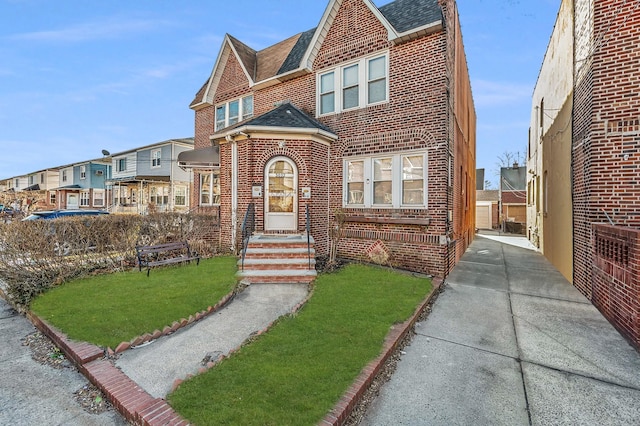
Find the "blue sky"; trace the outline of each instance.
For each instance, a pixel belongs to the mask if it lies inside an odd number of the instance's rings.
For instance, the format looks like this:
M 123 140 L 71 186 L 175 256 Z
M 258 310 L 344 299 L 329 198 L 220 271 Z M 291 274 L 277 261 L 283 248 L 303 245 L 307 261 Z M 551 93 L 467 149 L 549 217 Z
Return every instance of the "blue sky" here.
M 0 179 L 100 157 L 103 148 L 113 153 L 173 138 L 193 136 L 194 113 L 187 107 L 211 71 L 225 33 L 230 33 L 257 50 L 316 26 L 329 0 L 283 0 L 273 1 L 239 0 L 224 2 L 205 0 L 174 1 L 164 0 L 111 1 L 65 0 L 0 0 Z M 531 96 L 561 0 L 459 0 L 458 5 L 478 120 L 477 137 L 477 168 L 486 168 L 488 177 L 495 180 L 497 157 L 505 151 L 522 152 L 526 149 Z M 389 0 L 376 0 L 375 5 L 387 4 Z

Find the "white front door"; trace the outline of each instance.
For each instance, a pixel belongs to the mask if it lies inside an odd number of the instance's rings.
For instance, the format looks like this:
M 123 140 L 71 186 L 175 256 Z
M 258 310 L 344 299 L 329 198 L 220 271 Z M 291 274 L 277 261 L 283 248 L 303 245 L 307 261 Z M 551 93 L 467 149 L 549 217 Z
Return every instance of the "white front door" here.
M 297 170 L 294 163 L 289 159 L 285 157 L 277 157 L 268 162 L 265 169 L 265 231 L 293 230 L 297 229 L 297 189 L 298 181 Z
M 68 193 L 67 196 L 67 201 L 66 205 L 67 209 L 78 209 L 79 207 L 79 195 L 76 193 Z

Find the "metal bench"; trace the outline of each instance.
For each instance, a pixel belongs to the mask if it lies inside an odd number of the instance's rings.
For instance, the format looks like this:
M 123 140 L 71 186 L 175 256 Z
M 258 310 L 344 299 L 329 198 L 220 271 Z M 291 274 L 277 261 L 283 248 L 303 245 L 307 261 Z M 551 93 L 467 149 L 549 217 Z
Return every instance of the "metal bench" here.
M 147 276 L 149 276 L 150 269 L 155 266 L 166 265 L 185 262 L 189 263 L 193 260 L 197 260 L 197 265 L 199 265 L 200 257 L 197 252 L 192 252 L 186 240 L 154 245 L 140 246 L 136 246 L 139 269 L 141 272 L 143 267 L 147 267 Z

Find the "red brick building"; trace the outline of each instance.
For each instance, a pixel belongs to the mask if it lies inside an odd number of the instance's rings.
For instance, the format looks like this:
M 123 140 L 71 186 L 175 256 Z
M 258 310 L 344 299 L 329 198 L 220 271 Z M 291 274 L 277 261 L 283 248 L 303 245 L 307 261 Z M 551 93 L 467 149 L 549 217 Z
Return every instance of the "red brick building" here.
M 638 95 L 640 91 L 640 8 L 637 3 L 618 0 L 601 0 L 588 5 L 577 2 L 578 10 L 575 27 L 577 59 L 574 68 L 575 81 L 573 101 L 572 151 L 574 246 L 574 285 L 590 299 L 636 347 L 640 348 L 640 101 Z M 588 38 L 588 33 L 598 36 Z
M 317 28 L 299 34 L 258 52 L 228 34 L 225 38 L 212 72 L 190 106 L 195 112 L 195 155 L 192 159 L 196 173 L 192 205 L 220 205 L 220 240 L 223 248 L 238 249 L 241 223 L 250 203 L 255 207 L 255 233 L 281 234 L 305 232 L 307 207 L 317 256 L 328 254 L 337 215 L 344 218 L 337 250 L 340 257 L 366 261 L 373 251 L 385 253 L 388 263 L 411 270 L 445 276 L 473 239 L 475 210 L 475 113 L 456 5 L 453 0 L 398 0 L 378 8 L 369 0 L 330 0 Z

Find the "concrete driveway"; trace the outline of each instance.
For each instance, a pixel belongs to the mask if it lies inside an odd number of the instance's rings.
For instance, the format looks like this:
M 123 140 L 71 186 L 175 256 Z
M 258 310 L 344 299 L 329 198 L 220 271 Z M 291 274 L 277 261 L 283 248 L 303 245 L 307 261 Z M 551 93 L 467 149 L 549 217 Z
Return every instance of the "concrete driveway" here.
M 416 326 L 417 335 L 406 349 L 390 382 L 384 385 L 379 396 L 372 404 L 362 424 L 370 425 L 640 425 L 640 354 L 627 343 L 597 310 L 539 253 L 478 236 L 446 281 L 445 291 L 440 295 L 427 319 Z
M 0 425 L 127 425 L 115 410 L 97 415 L 86 412 L 74 399 L 73 393 L 88 382 L 76 369 L 69 368 L 57 369 L 37 363 L 31 357 L 30 349 L 22 344 L 21 340 L 36 330 L 25 317 L 18 314 L 0 297 L 0 378 Z

